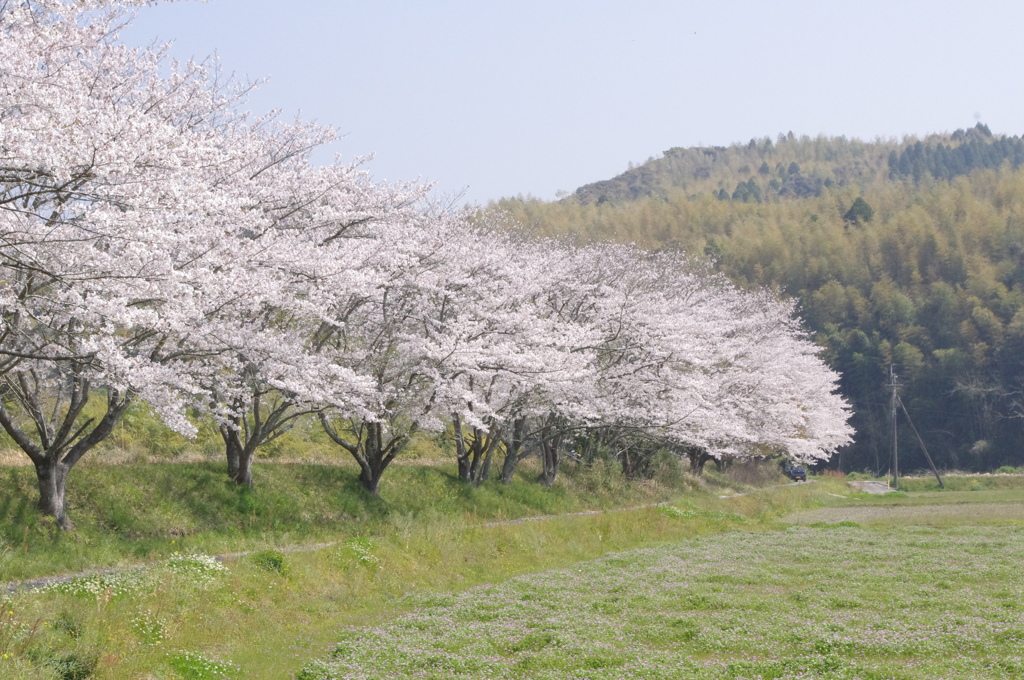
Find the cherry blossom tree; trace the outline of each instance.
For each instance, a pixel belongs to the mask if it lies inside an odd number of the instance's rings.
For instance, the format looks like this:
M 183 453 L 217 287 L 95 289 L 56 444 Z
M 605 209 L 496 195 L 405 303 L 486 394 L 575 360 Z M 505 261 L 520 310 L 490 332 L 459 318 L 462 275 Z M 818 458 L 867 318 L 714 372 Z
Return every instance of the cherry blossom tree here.
M 576 251 L 567 266 L 560 269 L 566 276 L 562 288 L 548 281 L 550 309 L 598 334 L 588 347 L 595 362 L 589 382 L 578 375 L 572 390 L 552 400 L 554 408 L 542 429 L 542 442 L 572 432 L 587 435 L 592 443 L 614 444 L 627 472 L 636 469 L 635 451 L 650 453 L 662 449 L 709 453 L 712 457 L 749 455 L 770 450 L 802 459 L 825 457 L 850 438 L 845 405 L 835 394 L 836 377 L 817 356 L 814 346 L 801 336 L 791 305 L 764 291 L 740 291 L 699 263 L 678 254 L 649 254 L 629 247 L 602 245 Z M 557 467 L 558 440 L 542 448 L 548 477 Z
M 504 449 L 503 480 L 509 480 L 526 439 L 527 419 L 547 415 L 558 396 L 583 380 L 592 371 L 592 361 L 587 351 L 587 330 L 563 321 L 539 303 L 562 275 L 572 251 L 553 243 L 532 241 L 492 225 L 467 227 L 462 238 L 464 246 L 455 254 L 454 265 L 464 267 L 459 284 L 447 289 L 438 319 L 444 332 L 438 335 L 434 354 L 446 360 L 436 364 L 444 379 L 443 401 L 448 405 L 460 477 L 476 485 L 487 479 L 496 453 Z
M 309 274 L 311 244 L 303 229 L 342 229 L 367 190 L 353 165 L 315 171 L 308 165 L 309 150 L 333 138 L 333 132 L 313 125 L 279 123 L 273 117 L 251 120 L 238 109 L 239 93 L 220 87 L 214 74 L 198 63 L 165 65 L 161 50 L 130 50 L 117 42 L 116 26 L 125 19 L 126 2 L 40 0 L 0 5 L 0 221 L 0 351 L 3 373 L 0 425 L 34 462 L 39 479 L 42 510 L 67 528 L 64 492 L 68 472 L 86 452 L 105 438 L 133 399 L 144 399 L 172 428 L 189 434 L 194 428 L 185 416 L 185 405 L 230 403 L 220 422 L 231 452 L 243 408 L 262 399 L 264 383 L 293 395 L 298 375 L 310 375 L 306 354 L 291 351 L 307 338 L 282 322 L 296 306 L 296 281 Z M 254 441 L 266 441 L 290 416 L 279 414 L 259 423 Z M 105 393 L 106 410 L 88 418 L 87 402 L 97 389 Z M 357 378 L 329 367 L 334 393 Z M 240 382 L 251 388 L 248 400 L 238 398 Z
M 66 3 L 41 1 L 0 5 L 0 290 L 0 368 L 3 372 L 0 424 L 33 461 L 39 480 L 41 509 L 67 528 L 64 494 L 67 473 L 86 452 L 107 436 L 131 401 L 141 395 L 152 400 L 171 425 L 188 431 L 173 395 L 188 388 L 187 381 L 165 367 L 181 350 L 155 330 L 162 300 L 178 299 L 177 311 L 158 324 L 171 329 L 188 315 L 193 295 L 172 272 L 175 234 L 163 215 L 164 208 L 185 185 L 179 176 L 192 149 L 211 151 L 205 115 L 218 106 L 222 96 L 201 83 L 201 68 L 183 68 L 175 81 L 154 77 L 160 55 L 129 50 L 114 43 L 110 27 L 122 5 L 94 2 Z M 105 389 L 106 410 L 100 415 L 84 418 L 85 407 L 96 387 Z M 201 191 L 175 212 L 217 209 Z M 183 99 L 193 99 L 188 117 L 179 109 Z
M 191 433 L 187 409 L 214 419 L 224 440 L 230 477 L 251 486 L 254 453 L 301 418 L 316 414 L 329 438 L 358 461 L 362 485 L 376 495 L 382 475 L 418 430 L 452 430 L 460 476 L 475 485 L 488 478 L 495 455 L 504 454 L 501 477 L 507 483 L 523 457 L 540 454 L 543 484 L 554 484 L 565 445 L 580 440 L 615 448 L 627 473 L 639 470 L 638 458 L 660 448 L 736 458 L 770 450 L 806 462 L 826 457 L 850 438 L 846 404 L 835 395 L 836 378 L 800 331 L 791 306 L 765 291 L 741 291 L 682 254 L 650 254 L 633 247 L 533 240 L 461 210 L 429 203 L 427 186 L 373 183 L 358 160 L 315 168 L 309 152 L 334 138 L 331 129 L 241 113 L 241 91 L 219 85 L 216 73 L 200 63 L 168 64 L 161 49 L 128 49 L 116 40 L 129 0 L 28 0 L 0 5 L 0 424 L 36 466 L 42 510 L 67 529 L 65 486 L 71 468 L 107 436 L 133 401 L 143 400 L 175 431 Z
M 370 386 L 359 403 L 328 400 L 320 411 L 320 422 L 331 440 L 354 458 L 360 468 L 360 481 L 371 494 L 378 495 L 381 476 L 419 430 L 440 430 L 443 426 L 437 416 L 439 375 L 426 350 L 425 338 L 436 331 L 437 291 L 445 288 L 449 274 L 445 252 L 450 240 L 449 225 L 454 219 L 444 211 L 436 211 L 404 194 L 403 201 L 389 201 L 392 209 L 353 224 L 331 244 L 340 248 L 338 259 L 361 284 L 357 286 L 321 286 L 317 293 L 320 322 L 311 342 L 315 352 L 339 369 L 367 377 Z
M 372 267 L 383 244 L 378 233 L 387 223 L 404 220 L 426 191 L 415 185 L 380 185 L 371 183 L 360 162 L 313 168 L 304 152 L 275 163 L 263 176 L 277 182 L 251 191 L 261 199 L 253 204 L 263 212 L 262 223 L 238 236 L 245 252 L 233 260 L 241 268 L 227 280 L 231 290 L 221 290 L 213 298 L 222 301 L 205 322 L 223 330 L 217 339 L 221 349 L 213 348 L 202 362 L 203 388 L 195 409 L 214 416 L 225 443 L 230 477 L 238 483 L 252 486 L 251 463 L 258 447 L 282 435 L 301 417 L 329 408 L 334 412 L 363 412 L 365 402 L 376 399 L 370 378 L 330 359 L 328 348 L 332 333 L 348 329 L 354 319 L 336 316 L 341 303 L 343 316 L 367 304 L 385 271 Z

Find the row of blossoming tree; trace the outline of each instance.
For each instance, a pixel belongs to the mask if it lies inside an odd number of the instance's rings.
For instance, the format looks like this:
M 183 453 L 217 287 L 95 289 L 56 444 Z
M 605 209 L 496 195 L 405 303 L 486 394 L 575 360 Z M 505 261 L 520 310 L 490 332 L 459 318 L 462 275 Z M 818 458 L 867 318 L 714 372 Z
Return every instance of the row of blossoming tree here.
M 569 442 L 579 451 L 610 450 L 633 472 L 655 448 L 690 455 L 695 466 L 712 457 L 781 453 L 803 462 L 825 457 L 850 438 L 845 404 L 834 394 L 836 378 L 800 331 L 790 305 L 765 292 L 741 291 L 679 254 L 652 254 L 624 246 L 582 246 L 523 238 L 510 225 L 482 224 L 468 211 L 433 204 L 424 185 L 374 183 L 359 162 L 313 166 L 309 152 L 333 139 L 330 129 L 241 113 L 241 91 L 226 87 L 201 63 L 168 63 L 161 49 L 131 49 L 118 41 L 116 28 L 128 18 L 129 0 L 11 0 L 0 4 L 0 423 L 36 467 L 42 510 L 67 529 L 65 483 L 72 466 L 107 437 L 129 405 L 142 400 L 175 432 L 195 433 L 195 418 L 213 419 L 222 435 L 231 479 L 251 486 L 254 453 L 301 418 L 316 418 L 334 443 L 357 460 L 365 488 L 376 494 L 382 474 L 418 430 L 450 432 L 462 479 L 478 484 L 495 470 L 507 482 L 523 457 L 539 454 L 549 485 Z

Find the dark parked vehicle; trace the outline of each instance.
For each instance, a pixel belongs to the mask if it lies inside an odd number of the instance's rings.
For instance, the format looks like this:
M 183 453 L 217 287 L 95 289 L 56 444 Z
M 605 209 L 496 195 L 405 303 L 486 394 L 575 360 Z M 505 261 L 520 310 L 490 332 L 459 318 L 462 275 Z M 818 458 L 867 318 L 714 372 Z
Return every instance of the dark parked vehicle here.
M 783 471 L 785 475 L 794 481 L 806 481 L 806 471 L 802 466 L 788 463 L 783 464 Z

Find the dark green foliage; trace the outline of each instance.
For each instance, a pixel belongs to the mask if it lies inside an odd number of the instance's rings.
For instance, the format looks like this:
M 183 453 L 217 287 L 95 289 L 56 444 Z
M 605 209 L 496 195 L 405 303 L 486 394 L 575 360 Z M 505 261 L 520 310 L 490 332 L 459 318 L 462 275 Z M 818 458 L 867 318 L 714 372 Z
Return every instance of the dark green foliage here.
M 843 219 L 856 224 L 860 224 L 870 222 L 874 216 L 874 211 L 868 203 L 861 197 L 857 197 L 854 201 L 849 210 L 843 215 Z
M 61 680 L 85 680 L 93 676 L 98 664 L 98 656 L 78 652 L 69 652 L 60 654 L 45 660 L 45 664 L 51 667 L 55 677 Z
M 756 182 L 752 178 L 747 181 L 738 183 L 731 197 L 735 201 L 751 202 L 762 203 L 761 191 Z
M 717 261 L 722 257 L 723 251 L 721 246 L 714 237 L 708 239 L 704 249 L 704 254 L 712 260 Z
M 908 146 L 898 153 L 894 150 L 889 154 L 888 161 L 889 176 L 894 179 L 909 177 L 918 183 L 926 174 L 936 179 L 949 180 L 969 173 L 977 169 L 997 169 L 1005 162 L 1015 169 L 1019 168 L 1024 161 L 1024 139 L 1017 137 L 994 137 L 988 127 L 980 123 L 976 127 L 968 130 L 957 130 L 950 138 L 949 143 L 928 143 L 918 142 Z
M 823 182 L 817 178 L 807 177 L 797 172 L 789 175 L 785 181 L 779 186 L 777 190 L 780 197 L 792 197 L 805 198 L 819 196 L 822 190 Z M 772 182 L 778 182 L 773 179 Z
M 253 563 L 260 569 L 282 575 L 287 575 L 289 568 L 286 562 L 285 556 L 282 552 L 271 549 L 266 549 L 253 553 L 250 557 Z

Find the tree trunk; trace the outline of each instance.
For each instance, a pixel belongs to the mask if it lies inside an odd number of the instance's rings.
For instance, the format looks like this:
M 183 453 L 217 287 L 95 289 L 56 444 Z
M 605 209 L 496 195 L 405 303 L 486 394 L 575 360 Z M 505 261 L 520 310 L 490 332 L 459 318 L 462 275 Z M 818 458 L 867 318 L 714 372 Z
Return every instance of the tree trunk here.
M 240 486 L 253 487 L 252 463 L 259 447 L 272 441 L 289 431 L 298 418 L 316 410 L 311 408 L 299 408 L 286 396 L 278 392 L 254 388 L 250 403 L 238 398 L 232 405 L 233 411 L 229 421 L 221 424 L 218 428 L 224 442 L 229 478 Z
M 504 441 L 505 449 L 505 455 L 499 480 L 506 485 L 511 483 L 516 468 L 519 462 L 527 457 L 529 453 L 525 452 L 526 418 L 519 418 L 514 421 L 511 436 Z
M 384 442 L 384 425 L 380 423 L 368 423 L 364 422 L 357 427 L 352 427 L 353 441 L 349 441 L 334 428 L 325 414 L 321 413 L 319 417 L 324 430 L 333 441 L 351 454 L 360 468 L 359 482 L 372 496 L 379 496 L 379 484 L 384 472 L 390 464 L 404 449 L 417 429 L 417 425 L 413 424 L 409 431 L 392 436 L 388 441 Z
M 560 465 L 560 458 L 559 451 L 561 443 L 561 434 L 551 434 L 554 429 L 554 416 L 550 416 L 542 429 L 540 439 L 542 463 L 542 473 L 540 481 L 546 487 L 550 487 L 554 484 Z
M 582 462 L 588 467 L 592 466 L 600 449 L 600 435 L 595 434 L 584 437 L 583 445 Z
M 477 487 L 489 477 L 492 457 L 494 452 L 501 440 L 502 428 L 492 424 L 490 429 L 486 432 L 478 427 L 472 426 L 468 442 L 460 417 L 457 413 L 452 415 L 453 429 L 453 436 L 455 444 L 459 478 Z
M 221 425 L 219 429 L 225 444 L 225 448 L 228 471 L 228 477 L 233 480 L 237 475 L 240 465 L 240 447 L 237 441 L 237 436 L 230 432 L 225 425 Z
M 541 483 L 546 487 L 551 487 L 555 482 L 560 465 L 560 459 L 557 448 L 550 441 L 545 441 L 541 443 L 542 449 L 542 456 L 543 470 L 541 478 Z
M 385 471 L 390 464 L 401 452 L 411 438 L 411 434 L 394 435 L 389 441 L 385 442 L 384 437 L 384 426 L 380 423 L 372 423 L 368 427 L 361 455 L 355 455 L 356 459 L 361 469 L 359 480 L 369 493 L 378 498 L 380 481 Z
M 475 485 L 478 486 L 489 478 L 490 470 L 493 457 L 493 453 L 500 439 L 500 438 L 496 436 L 491 438 L 490 438 L 487 452 L 485 456 L 483 464 L 480 471 L 479 478 Z
M 484 434 L 478 427 L 472 427 L 472 442 L 468 452 L 470 455 L 469 480 L 473 486 L 478 486 L 481 481 L 479 477 L 484 454 Z
M 499 479 L 505 485 L 509 485 L 514 477 L 515 470 L 519 461 L 518 454 L 508 451 L 504 459 Z
M 363 449 L 363 455 L 357 458 L 361 469 L 359 480 L 367 491 L 375 497 L 379 497 L 379 484 L 385 465 L 383 459 L 382 427 L 380 423 L 372 423 L 368 427 Z
M 0 401 L 0 425 L 12 440 L 28 455 L 35 467 L 40 497 L 38 507 L 41 512 L 54 518 L 58 527 L 70 531 L 74 526 L 67 516 L 66 493 L 66 482 L 72 468 L 84 455 L 109 436 L 120 418 L 133 400 L 133 396 L 124 394 L 112 388 L 107 391 L 107 411 L 92 428 L 88 429 L 95 419 L 90 419 L 83 425 L 79 425 L 78 418 L 88 399 L 89 393 L 88 381 L 80 379 L 71 395 L 60 428 L 49 427 L 39 416 L 44 412 L 42 405 L 26 394 L 21 406 L 32 415 L 40 437 L 35 441 L 19 426 L 13 414 Z
M 491 463 L 495 450 L 501 441 L 502 428 L 492 424 L 490 429 L 485 433 L 478 428 L 474 428 L 473 459 L 470 472 L 472 485 L 478 488 L 489 476 Z
M 702 448 L 691 448 L 687 449 L 686 454 L 689 460 L 691 472 L 698 476 L 703 474 L 704 467 L 707 462 L 713 458 Z
M 453 429 L 453 433 L 456 449 L 456 454 L 459 478 L 464 481 L 470 481 L 471 477 L 470 472 L 470 456 L 467 449 L 460 416 L 457 414 L 452 414 Z
M 253 454 L 244 450 L 239 454 L 237 468 L 231 478 L 237 485 L 253 488 L 252 466 Z
M 241 486 L 253 487 L 252 464 L 255 448 L 253 440 L 243 443 L 240 431 L 223 423 L 219 428 L 225 447 L 229 479 Z
M 379 497 L 379 486 L 384 470 L 371 465 L 361 466 L 361 472 L 359 477 L 359 481 L 370 494 L 375 497 Z
M 633 479 L 636 471 L 636 462 L 634 457 L 630 453 L 629 449 L 627 448 L 623 451 L 621 460 L 622 464 L 622 470 L 623 476 L 627 479 Z
M 58 460 L 52 459 L 35 465 L 40 496 L 38 508 L 41 512 L 54 518 L 58 527 L 64 530 L 73 530 L 73 523 L 67 518 L 66 497 L 66 481 L 70 468 Z

